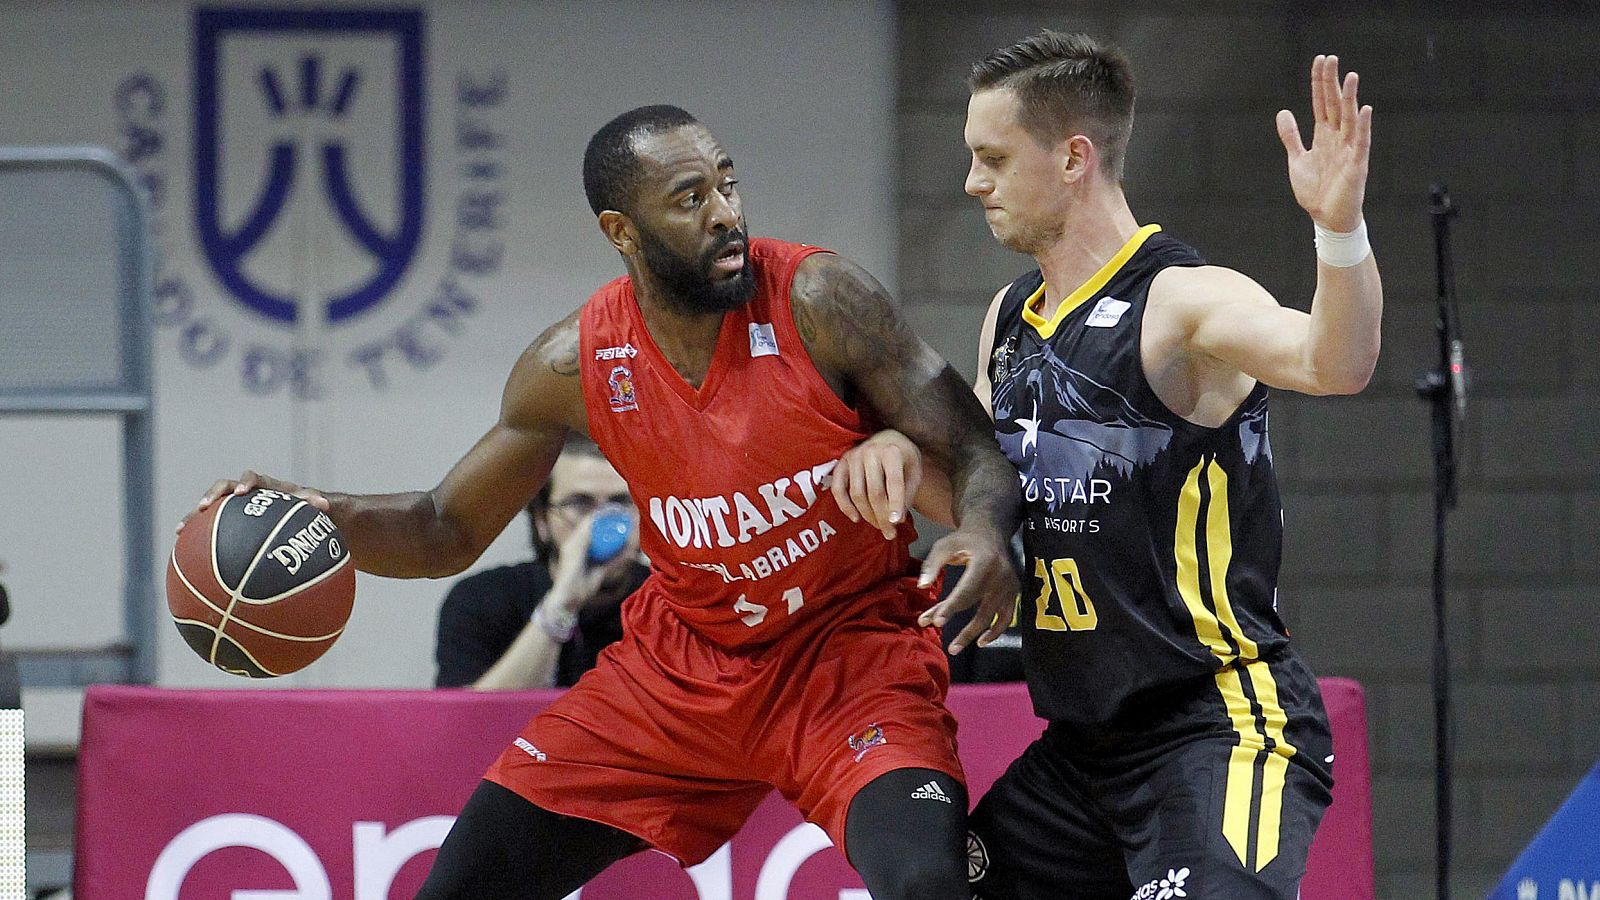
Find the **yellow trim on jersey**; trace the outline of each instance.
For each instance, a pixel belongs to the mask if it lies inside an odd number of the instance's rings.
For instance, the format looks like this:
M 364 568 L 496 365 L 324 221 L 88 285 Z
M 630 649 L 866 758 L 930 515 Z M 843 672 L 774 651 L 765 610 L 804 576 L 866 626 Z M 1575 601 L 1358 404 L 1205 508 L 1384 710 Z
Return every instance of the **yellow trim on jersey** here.
M 1260 872 L 1277 857 L 1280 847 L 1282 806 L 1289 760 L 1297 751 L 1284 736 L 1287 718 L 1279 702 L 1276 686 L 1266 661 L 1252 661 L 1241 666 L 1227 666 L 1215 678 L 1239 743 L 1230 750 L 1225 788 L 1222 832 L 1242 864 Z M 1253 713 L 1249 697 L 1245 694 L 1239 669 L 1248 673 L 1255 700 L 1261 709 L 1261 725 Z M 1250 857 L 1250 836 L 1255 835 L 1254 861 Z M 1255 792 L 1258 766 L 1261 774 L 1259 795 Z
M 1206 547 L 1211 585 L 1211 595 L 1218 619 L 1222 625 L 1228 628 L 1239 648 L 1239 656 L 1252 660 L 1260 657 L 1258 646 L 1244 634 L 1232 609 L 1226 582 L 1227 571 L 1231 563 L 1231 521 L 1229 515 L 1227 474 L 1214 459 L 1206 470 L 1209 489 L 1209 499 L 1206 528 Z
M 1174 550 L 1177 566 L 1176 579 L 1178 590 L 1193 620 L 1197 638 L 1225 667 L 1234 657 L 1234 653 L 1222 636 L 1217 617 L 1205 606 L 1200 587 L 1200 549 L 1198 517 L 1201 502 L 1200 489 L 1200 478 L 1209 462 L 1203 459 L 1189 472 L 1179 499 L 1174 541 Z
M 1087 300 L 1096 295 L 1127 262 L 1150 236 L 1161 230 L 1161 226 L 1153 223 L 1139 228 L 1131 238 L 1090 278 L 1065 298 L 1050 319 L 1046 320 L 1033 310 L 1034 304 L 1042 302 L 1045 291 L 1044 283 L 1024 302 L 1022 313 L 1024 321 L 1033 326 L 1042 338 L 1050 339 L 1065 317 Z
M 1243 865 L 1260 871 L 1279 854 L 1282 807 L 1289 760 L 1297 751 L 1285 737 L 1287 722 L 1268 663 L 1259 660 L 1259 646 L 1245 635 L 1231 606 L 1226 579 L 1232 552 L 1227 473 L 1212 459 L 1201 459 L 1188 474 L 1179 497 L 1174 540 L 1177 588 L 1194 622 L 1196 637 L 1219 662 L 1216 682 L 1239 743 L 1230 749 L 1225 787 L 1222 832 Z M 1201 588 L 1201 558 L 1208 568 L 1210 594 L 1215 611 L 1206 606 Z M 1261 709 L 1259 723 L 1240 673 L 1247 672 L 1255 704 Z M 1202 477 L 1209 493 L 1204 523 L 1200 523 Z M 1253 861 L 1251 855 L 1251 836 L 1255 836 Z M 1224 627 L 1234 643 L 1224 637 Z
M 1227 491 L 1227 473 L 1212 459 L 1201 459 L 1189 473 L 1179 497 L 1174 542 L 1177 588 L 1194 622 L 1197 637 L 1217 659 L 1225 667 L 1239 657 L 1252 661 L 1260 655 L 1258 645 L 1244 633 L 1231 606 L 1226 579 L 1231 560 L 1231 525 Z M 1206 606 L 1200 584 L 1202 551 L 1207 562 L 1210 592 L 1215 612 Z M 1209 495 L 1204 526 L 1199 523 L 1202 475 L 1206 480 Z M 1234 642 L 1232 647 L 1221 630 L 1225 627 Z

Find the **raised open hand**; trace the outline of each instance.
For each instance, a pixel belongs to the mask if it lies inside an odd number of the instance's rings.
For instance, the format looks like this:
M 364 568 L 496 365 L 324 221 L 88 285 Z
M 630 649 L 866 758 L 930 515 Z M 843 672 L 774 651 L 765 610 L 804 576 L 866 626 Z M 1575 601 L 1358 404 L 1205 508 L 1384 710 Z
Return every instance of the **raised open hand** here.
M 1288 110 L 1279 110 L 1276 120 L 1277 130 L 1287 152 L 1290 181 L 1296 199 L 1318 225 L 1335 232 L 1353 232 L 1362 221 L 1362 208 L 1370 155 L 1372 106 L 1357 106 L 1358 75 L 1349 71 L 1340 84 L 1337 56 L 1318 56 L 1313 61 L 1311 71 L 1312 106 L 1314 126 L 1311 148 L 1305 148 L 1294 115 Z

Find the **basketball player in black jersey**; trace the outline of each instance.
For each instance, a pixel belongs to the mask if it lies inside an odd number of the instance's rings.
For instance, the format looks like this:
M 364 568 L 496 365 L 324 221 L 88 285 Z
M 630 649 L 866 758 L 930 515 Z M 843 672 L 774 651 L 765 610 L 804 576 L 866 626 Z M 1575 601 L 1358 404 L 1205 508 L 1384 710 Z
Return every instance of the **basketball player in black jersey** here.
M 977 806 L 969 867 L 975 892 L 985 900 L 1166 900 L 1171 897 L 1294 900 L 1314 831 L 1331 797 L 1332 740 L 1315 679 L 1291 647 L 1275 606 L 1283 516 L 1267 433 L 1268 386 L 1313 394 L 1349 394 L 1365 387 L 1378 357 L 1382 291 L 1361 216 L 1370 144 L 1371 108 L 1358 106 L 1354 72 L 1340 80 L 1335 57 L 1316 57 L 1311 74 L 1314 136 L 1308 151 L 1288 110 L 1277 115 L 1294 195 L 1313 220 L 1318 283 L 1309 314 L 1281 307 L 1261 286 L 1238 272 L 1207 264 L 1192 248 L 1133 217 L 1120 185 L 1135 100 L 1127 58 L 1087 36 L 1044 32 L 996 52 L 973 67 L 965 137 L 973 156 L 965 190 L 980 201 L 997 241 L 1035 257 L 1039 267 L 996 293 L 983 326 L 976 392 L 991 412 L 999 441 L 1019 471 L 1026 504 L 1024 584 L 1019 609 L 1026 672 L 1036 710 L 1050 725 Z M 906 496 L 937 519 L 944 511 L 944 482 L 899 435 L 886 431 L 850 452 L 832 485 L 844 508 L 886 528 L 903 516 Z M 983 608 L 950 648 L 993 639 L 1012 619 L 1011 609 Z M 941 603 L 924 618 L 940 625 L 956 610 Z

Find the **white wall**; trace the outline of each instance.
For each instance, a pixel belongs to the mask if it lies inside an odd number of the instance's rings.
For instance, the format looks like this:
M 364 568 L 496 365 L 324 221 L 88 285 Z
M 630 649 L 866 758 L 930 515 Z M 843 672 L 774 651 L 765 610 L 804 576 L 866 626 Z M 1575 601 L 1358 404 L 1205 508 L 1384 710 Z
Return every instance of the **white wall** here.
M 125 151 L 130 121 L 160 137 L 162 150 L 138 162 L 142 172 L 165 183 L 157 210 L 162 277 L 187 289 L 188 302 L 165 301 L 157 341 L 157 482 L 154 486 L 162 556 L 174 524 L 212 479 L 253 468 L 332 490 L 382 491 L 429 487 L 493 420 L 505 374 L 528 341 L 622 269 L 603 243 L 581 194 L 581 153 L 590 133 L 617 112 L 652 101 L 683 105 L 710 126 L 737 160 L 753 232 L 834 246 L 859 260 L 893 287 L 893 25 L 888 0 L 779 0 L 741 4 L 625 0 L 603 3 L 425 3 L 426 209 L 420 250 L 400 284 L 373 309 L 349 322 L 326 323 L 305 314 L 298 328 L 268 321 L 230 296 L 205 261 L 195 224 L 193 22 L 191 6 L 174 3 L 44 3 L 8 6 L 0 36 L 0 142 L 11 144 L 95 143 Z M 14 514 L 0 518 L 0 554 L 17 611 L 3 638 L 9 647 L 102 643 L 116 635 L 120 543 L 111 519 L 117 449 L 114 428 L 0 418 L 0 501 Z M 385 38 L 270 35 L 230 37 L 223 50 L 222 219 L 235 228 L 263 186 L 267 145 L 279 137 L 313 149 L 326 137 L 342 141 L 357 161 L 355 193 L 381 230 L 396 219 L 393 47 Z M 431 680 L 432 626 L 445 584 L 362 578 L 350 629 L 324 660 L 273 685 L 422 686 Z M 373 265 L 330 215 L 318 164 L 300 170 L 290 201 L 243 268 L 251 278 L 276 290 L 312 298 L 363 280 Z M 478 248 L 503 243 L 503 268 L 491 275 L 457 275 L 476 303 L 447 330 L 422 313 L 450 272 L 458 204 L 476 182 L 464 173 L 471 161 L 499 164 L 499 177 L 476 179 L 506 193 L 500 226 L 477 234 Z M 263 66 L 276 67 L 293 102 L 299 59 L 312 50 L 324 57 L 326 86 L 346 64 L 363 76 L 343 118 L 329 118 L 326 106 L 271 116 L 255 78 Z M 320 356 L 313 398 L 297 396 L 288 379 L 246 384 L 246 349 L 253 345 L 275 360 L 302 346 Z M 172 685 L 244 686 L 245 682 L 211 671 L 182 644 L 161 610 L 160 681 Z M 457 96 L 461 77 L 480 83 L 504 74 L 504 102 L 471 110 Z M 456 142 L 459 123 L 473 120 L 504 136 L 500 149 L 468 152 Z M 358 348 L 388 341 L 382 387 L 349 358 Z M 518 521 L 479 564 L 506 562 L 521 554 L 527 535 Z M 408 363 L 392 345 L 408 324 L 434 357 L 426 367 Z M 213 359 L 197 362 L 195 347 L 216 349 Z M 151 87 L 165 102 L 152 111 Z

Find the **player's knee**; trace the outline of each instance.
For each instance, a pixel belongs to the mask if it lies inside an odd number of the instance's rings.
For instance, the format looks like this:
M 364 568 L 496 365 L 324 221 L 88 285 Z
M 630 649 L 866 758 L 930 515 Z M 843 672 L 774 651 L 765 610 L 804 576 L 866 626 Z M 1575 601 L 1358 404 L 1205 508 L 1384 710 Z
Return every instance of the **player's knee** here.
M 858 793 L 850 805 L 846 839 L 850 860 L 862 876 L 875 900 L 945 900 L 970 900 L 963 850 L 966 839 L 967 796 L 960 780 L 931 769 L 912 768 L 890 771 L 871 782 Z
M 943 853 L 918 853 L 909 855 L 888 876 L 884 891 L 874 887 L 872 895 L 876 900 L 927 900 L 949 898 L 953 900 L 967 900 L 971 895 L 961 861 Z

